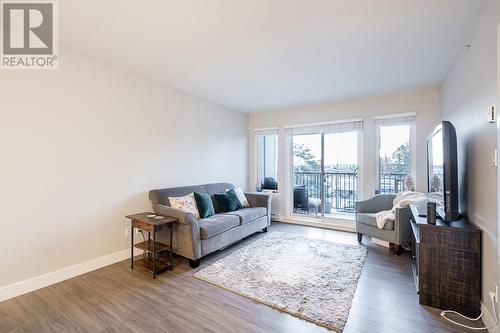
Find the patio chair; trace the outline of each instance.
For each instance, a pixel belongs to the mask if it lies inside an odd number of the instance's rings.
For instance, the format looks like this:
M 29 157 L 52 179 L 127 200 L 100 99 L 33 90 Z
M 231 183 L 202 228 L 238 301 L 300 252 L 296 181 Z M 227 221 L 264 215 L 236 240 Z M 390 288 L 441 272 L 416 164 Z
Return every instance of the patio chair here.
M 315 213 L 318 213 L 321 202 L 319 198 L 309 198 L 308 191 L 304 185 L 294 186 L 294 212 L 299 213 L 305 213 L 310 214 L 311 210 Z
M 309 214 L 308 193 L 307 188 L 306 190 L 305 185 L 301 185 L 299 186 L 295 186 L 294 189 L 294 198 L 293 196 L 294 204 L 294 212 L 298 213 L 302 213 L 307 212 L 305 213 Z

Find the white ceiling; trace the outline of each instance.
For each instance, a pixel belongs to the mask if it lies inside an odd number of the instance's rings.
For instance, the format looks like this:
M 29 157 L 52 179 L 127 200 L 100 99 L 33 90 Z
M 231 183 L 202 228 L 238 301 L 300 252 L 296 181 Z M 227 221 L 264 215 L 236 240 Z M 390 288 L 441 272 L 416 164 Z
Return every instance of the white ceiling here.
M 303 104 L 357 98 L 439 84 L 449 69 L 473 26 L 484 1 L 480 0 L 175 0 L 84 0 L 60 0 L 60 28 L 63 45 L 152 79 L 244 112 L 251 112 Z

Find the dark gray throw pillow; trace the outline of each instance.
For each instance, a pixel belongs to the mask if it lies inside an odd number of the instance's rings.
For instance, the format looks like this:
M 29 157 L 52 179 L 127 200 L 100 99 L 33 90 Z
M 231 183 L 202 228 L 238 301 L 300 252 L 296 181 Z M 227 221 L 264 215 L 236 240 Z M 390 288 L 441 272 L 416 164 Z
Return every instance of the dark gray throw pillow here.
M 233 189 L 223 193 L 218 194 L 214 194 L 214 196 L 222 212 L 230 212 L 243 208 L 236 193 Z

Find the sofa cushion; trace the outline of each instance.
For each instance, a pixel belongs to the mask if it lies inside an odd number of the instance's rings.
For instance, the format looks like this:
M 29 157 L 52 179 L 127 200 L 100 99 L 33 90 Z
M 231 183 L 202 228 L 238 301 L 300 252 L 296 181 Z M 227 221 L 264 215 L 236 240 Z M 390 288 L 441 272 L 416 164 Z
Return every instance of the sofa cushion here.
M 378 229 L 377 223 L 376 220 L 376 214 L 374 213 L 358 213 L 357 216 L 357 222 L 362 223 L 367 225 L 372 226 Z M 385 225 L 383 229 L 388 230 L 394 230 L 394 223 L 396 223 L 392 220 L 388 220 Z
M 237 226 L 239 226 L 240 222 L 238 217 L 234 215 L 219 214 L 215 214 L 207 218 L 199 220 L 200 234 L 201 239 L 206 239 L 221 233 Z
M 267 215 L 267 208 L 263 207 L 254 207 L 252 208 L 245 208 L 237 210 L 232 212 L 226 213 L 223 214 L 226 215 L 231 215 L 239 217 L 240 224 L 244 224 L 255 220 L 259 218 Z
M 208 184 L 202 185 L 207 193 L 212 196 L 213 195 L 217 193 L 221 193 L 227 191 L 225 190 L 233 189 L 235 186 L 233 184 L 229 183 L 211 183 L 213 184 Z

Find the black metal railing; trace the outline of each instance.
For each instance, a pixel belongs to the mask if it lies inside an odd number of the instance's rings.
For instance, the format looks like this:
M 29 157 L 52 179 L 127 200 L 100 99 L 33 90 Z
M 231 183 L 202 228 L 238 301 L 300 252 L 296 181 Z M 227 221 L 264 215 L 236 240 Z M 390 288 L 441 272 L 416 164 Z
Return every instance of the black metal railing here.
M 379 175 L 379 193 L 397 193 L 403 191 L 405 187 L 405 181 L 409 173 L 384 173 Z
M 358 178 L 356 172 L 326 172 L 324 175 L 325 201 L 325 212 L 329 214 L 332 209 L 338 212 L 355 213 L 355 203 L 357 195 L 357 186 Z M 309 198 L 321 198 L 321 174 L 318 172 L 294 172 L 294 186 L 304 186 L 307 190 Z

